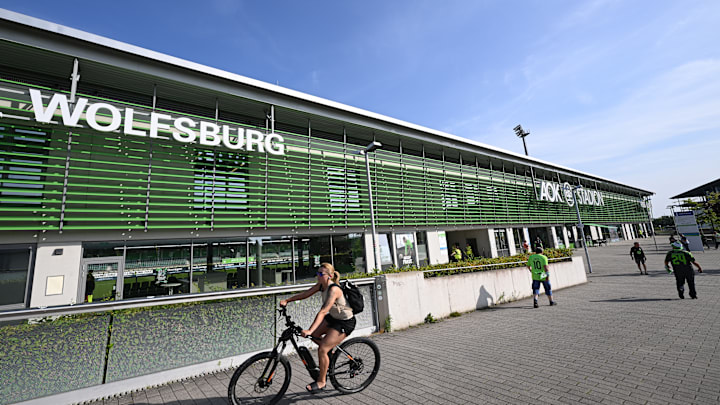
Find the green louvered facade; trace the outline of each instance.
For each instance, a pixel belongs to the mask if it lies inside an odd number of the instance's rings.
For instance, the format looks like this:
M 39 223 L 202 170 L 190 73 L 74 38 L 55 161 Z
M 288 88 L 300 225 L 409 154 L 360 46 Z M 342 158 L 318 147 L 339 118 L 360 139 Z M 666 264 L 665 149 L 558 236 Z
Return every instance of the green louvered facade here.
M 110 229 L 144 230 L 167 229 L 273 229 L 304 229 L 316 227 L 369 227 L 367 184 L 364 157 L 355 153 L 361 146 L 316 137 L 277 130 L 284 138 L 286 155 L 233 150 L 138 136 L 94 131 L 80 118 L 79 127 L 63 127 L 59 111 L 54 115 L 59 124 L 38 125 L 34 120 L 28 90 L 36 86 L 2 79 L 0 83 L 0 112 L 4 113 L 0 126 L 1 201 L 0 230 L 55 231 Z M 566 204 L 538 201 L 529 172 L 520 173 L 513 167 L 480 167 L 470 154 L 460 163 L 389 151 L 380 150 L 371 155 L 371 173 L 374 186 L 377 224 L 382 227 L 428 227 L 573 223 L 576 218 L 575 209 Z M 584 183 L 583 187 L 596 188 L 604 195 L 604 206 L 580 206 L 583 221 L 598 223 L 625 223 L 647 221 L 647 212 L 642 204 L 642 196 L 605 191 L 602 182 Z M 152 111 L 152 107 L 101 99 L 79 93 L 93 102 L 111 103 L 120 108 L 130 106 L 140 113 Z M 576 179 L 556 175 L 553 179 L 575 183 Z M 165 114 L 189 116 L 181 112 L 155 109 Z M 62 93 L 57 89 L 39 88 L 45 94 Z M 221 124 L 252 128 L 241 123 L 217 121 Z M 135 120 L 138 125 L 149 124 L 142 115 Z M 199 120 L 215 121 L 214 117 L 195 116 Z M 275 119 L 282 120 L 282 110 Z

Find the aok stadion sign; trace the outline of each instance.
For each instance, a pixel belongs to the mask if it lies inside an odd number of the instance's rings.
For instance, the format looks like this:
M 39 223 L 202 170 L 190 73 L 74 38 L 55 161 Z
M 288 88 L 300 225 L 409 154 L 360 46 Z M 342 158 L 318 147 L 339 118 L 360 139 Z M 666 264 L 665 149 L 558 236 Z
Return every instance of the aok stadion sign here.
M 34 112 L 35 120 L 42 123 L 50 123 L 57 109 L 60 109 L 62 121 L 65 126 L 77 126 L 82 114 L 89 128 L 102 132 L 113 132 L 121 129 L 125 135 L 146 136 L 152 138 L 169 139 L 165 136 L 160 135 L 158 131 L 171 131 L 173 140 L 183 143 L 198 143 L 209 147 L 222 145 L 230 149 L 252 151 L 277 155 L 285 155 L 284 138 L 276 133 L 265 134 L 260 131 L 202 121 L 198 122 L 187 117 L 173 117 L 165 113 L 150 112 L 149 128 L 146 123 L 138 123 L 135 119 L 135 109 L 127 107 L 122 109 L 110 104 L 100 102 L 91 104 L 87 98 L 79 98 L 72 107 L 64 94 L 55 93 L 45 108 L 40 90 L 29 89 Z M 147 127 L 147 132 L 136 127 Z
M 553 182 L 540 181 L 540 193 L 538 198 L 540 201 L 557 202 L 566 202 L 570 207 L 574 206 L 575 201 L 572 194 L 574 189 L 570 184 L 566 182 L 562 184 Z M 574 193 L 579 205 L 585 205 L 604 206 L 603 196 L 599 191 L 590 189 L 577 188 Z

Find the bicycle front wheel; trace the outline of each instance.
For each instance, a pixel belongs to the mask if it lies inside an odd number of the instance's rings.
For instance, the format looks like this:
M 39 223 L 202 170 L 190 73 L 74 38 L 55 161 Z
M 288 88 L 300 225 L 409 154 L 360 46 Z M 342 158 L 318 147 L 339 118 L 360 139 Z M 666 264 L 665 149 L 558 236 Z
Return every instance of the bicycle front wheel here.
M 228 398 L 231 404 L 237 405 L 244 404 L 276 404 L 287 390 L 291 379 L 291 370 L 288 360 L 281 355 L 273 356 L 272 352 L 263 352 L 256 355 L 247 360 L 236 370 L 231 379 L 228 389 Z
M 331 372 L 329 376 L 332 384 L 337 390 L 343 393 L 355 393 L 361 391 L 371 384 L 379 371 L 380 363 L 380 353 L 376 344 L 371 339 L 361 337 L 347 340 L 336 349 L 333 354 L 330 363 Z

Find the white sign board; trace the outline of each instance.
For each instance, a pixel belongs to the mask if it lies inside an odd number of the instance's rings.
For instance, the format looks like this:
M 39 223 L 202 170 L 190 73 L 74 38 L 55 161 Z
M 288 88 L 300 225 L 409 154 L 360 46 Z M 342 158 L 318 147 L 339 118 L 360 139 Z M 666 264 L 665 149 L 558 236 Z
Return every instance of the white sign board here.
M 694 212 L 690 211 L 683 212 L 674 212 L 674 219 L 677 232 L 687 238 L 689 243 L 689 247 L 691 251 L 704 251 L 701 237 Z

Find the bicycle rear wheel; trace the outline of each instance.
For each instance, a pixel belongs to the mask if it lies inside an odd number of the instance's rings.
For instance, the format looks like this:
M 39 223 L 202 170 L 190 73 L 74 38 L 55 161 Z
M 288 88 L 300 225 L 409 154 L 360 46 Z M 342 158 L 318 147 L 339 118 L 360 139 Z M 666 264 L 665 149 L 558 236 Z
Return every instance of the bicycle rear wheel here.
M 271 352 L 264 352 L 256 355 L 247 360 L 236 370 L 231 379 L 228 389 L 228 398 L 231 404 L 237 405 L 244 404 L 276 404 L 287 390 L 291 379 L 291 370 L 288 360 L 282 355 L 273 356 Z
M 380 363 L 380 353 L 376 344 L 371 339 L 361 337 L 351 339 L 346 341 L 339 346 L 349 355 L 347 356 L 341 350 L 336 349 L 333 354 L 330 363 L 331 372 L 329 376 L 332 384 L 337 390 L 343 393 L 355 393 L 361 391 L 371 384 L 379 371 Z

